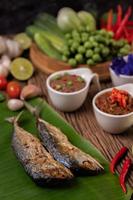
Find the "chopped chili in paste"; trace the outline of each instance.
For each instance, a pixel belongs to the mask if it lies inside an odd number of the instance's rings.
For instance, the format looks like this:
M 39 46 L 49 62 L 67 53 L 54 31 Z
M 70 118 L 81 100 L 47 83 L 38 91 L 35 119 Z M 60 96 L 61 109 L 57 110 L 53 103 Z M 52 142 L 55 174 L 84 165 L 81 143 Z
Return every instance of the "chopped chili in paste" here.
M 102 111 L 106 113 L 112 114 L 115 115 L 120 115 L 127 114 L 131 112 L 133 112 L 133 99 L 131 95 L 127 92 L 123 90 L 119 90 L 115 88 L 111 90 L 113 91 L 106 92 L 100 96 L 96 99 L 96 106 Z

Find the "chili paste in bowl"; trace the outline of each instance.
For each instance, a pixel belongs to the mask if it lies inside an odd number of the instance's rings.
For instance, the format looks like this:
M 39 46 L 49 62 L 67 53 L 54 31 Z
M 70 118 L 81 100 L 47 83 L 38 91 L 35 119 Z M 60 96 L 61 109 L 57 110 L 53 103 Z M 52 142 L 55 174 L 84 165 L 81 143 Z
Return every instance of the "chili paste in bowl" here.
M 78 75 L 66 73 L 63 75 L 58 75 L 54 77 L 53 78 L 50 82 L 50 86 L 54 89 L 61 92 L 68 93 L 75 92 L 80 90 L 84 88 L 86 84 L 85 80 L 80 76 Z
M 115 134 L 121 133 L 125 131 L 133 125 L 133 84 L 127 84 L 119 86 L 116 88 L 110 88 L 103 90 L 96 94 L 94 98 L 93 99 L 93 108 L 96 119 L 99 124 L 105 131 L 110 133 Z
M 85 100 L 87 96 L 89 89 L 91 83 L 93 82 L 97 87 L 97 89 L 100 89 L 100 85 L 98 75 L 92 72 L 90 69 L 82 67 L 83 68 L 80 68 L 68 70 L 59 71 L 52 74 L 47 78 L 46 83 L 48 94 L 50 98 L 52 104 L 59 110 L 66 112 L 71 112 L 76 110 L 80 107 L 81 107 Z
M 127 114 L 131 112 L 133 112 L 133 99 L 131 95 L 126 91 L 122 90 L 119 90 L 115 88 L 111 90 L 113 91 L 109 91 L 102 94 L 96 99 L 96 106 L 102 111 L 106 113 L 108 113 L 114 115 L 123 115 Z

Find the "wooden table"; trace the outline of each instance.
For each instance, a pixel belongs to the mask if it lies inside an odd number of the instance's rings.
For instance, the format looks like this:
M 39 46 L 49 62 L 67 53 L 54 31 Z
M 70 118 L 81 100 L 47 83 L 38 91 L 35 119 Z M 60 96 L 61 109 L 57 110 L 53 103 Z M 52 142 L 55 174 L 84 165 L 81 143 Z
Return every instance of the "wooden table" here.
M 78 110 L 74 112 L 70 113 L 65 113 L 57 111 L 62 115 L 63 119 L 64 118 L 81 134 L 86 138 L 92 142 L 103 154 L 106 158 L 110 161 L 114 155 L 118 152 L 121 147 L 125 146 L 129 148 L 128 158 L 129 157 L 133 160 L 133 155 L 131 152 L 131 147 L 133 144 L 133 128 L 132 128 L 124 133 L 119 135 L 112 135 L 103 131 L 98 124 L 94 116 L 91 102 L 94 95 L 97 91 L 95 87 L 95 85 L 91 85 L 90 91 L 86 100 L 83 106 Z M 35 83 L 37 85 L 42 89 L 44 96 L 44 97 L 49 104 L 51 104 L 51 103 L 48 97 L 45 84 L 46 78 L 47 76 L 41 72 L 37 72 L 34 76 L 30 81 L 31 83 Z M 129 183 L 132 188 L 133 186 L 133 169 L 129 178 L 128 176 Z M 101 83 L 102 89 L 109 87 L 111 87 L 111 82 Z M 120 171 L 121 167 L 119 164 L 118 171 Z

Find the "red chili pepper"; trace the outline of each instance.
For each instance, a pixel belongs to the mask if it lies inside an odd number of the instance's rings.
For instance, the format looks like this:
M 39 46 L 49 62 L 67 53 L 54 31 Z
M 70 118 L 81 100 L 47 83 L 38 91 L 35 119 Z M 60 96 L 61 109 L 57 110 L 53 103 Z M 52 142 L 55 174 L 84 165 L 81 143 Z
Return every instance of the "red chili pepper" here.
M 133 26 L 133 21 L 128 21 L 127 24 L 127 26 Z
M 128 9 L 128 10 L 126 14 L 120 24 L 115 36 L 116 39 L 119 39 L 120 38 L 123 31 L 127 23 L 129 18 L 132 13 L 132 9 L 131 5 Z
M 123 6 L 119 5 L 117 7 L 117 23 L 116 21 L 117 28 L 120 24 L 122 19 L 122 7 Z
M 124 33 L 127 40 L 129 39 L 129 35 L 127 30 L 125 26 L 124 31 Z
M 120 150 L 115 156 L 112 160 L 110 164 L 110 170 L 114 175 L 115 171 L 115 168 L 118 163 L 123 156 L 127 153 L 128 149 L 126 147 L 122 147 Z
M 112 27 L 113 15 L 113 10 L 111 8 L 108 13 L 107 26 L 107 31 L 112 31 Z
M 126 193 L 127 189 L 126 191 L 126 187 L 125 182 L 126 176 L 128 173 L 132 163 L 131 160 L 132 159 L 126 159 L 123 165 L 122 170 L 120 174 L 119 180 L 120 182 L 120 184 L 122 188 L 124 193 Z

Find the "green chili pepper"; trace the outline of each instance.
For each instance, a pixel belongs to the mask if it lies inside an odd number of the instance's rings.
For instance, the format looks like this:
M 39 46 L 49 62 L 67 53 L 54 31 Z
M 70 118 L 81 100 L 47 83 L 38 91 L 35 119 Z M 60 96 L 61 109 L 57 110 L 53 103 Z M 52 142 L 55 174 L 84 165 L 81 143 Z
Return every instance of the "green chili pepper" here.
M 79 82 L 83 82 L 84 81 L 82 77 L 78 77 L 77 79 Z
M 74 85 L 73 84 L 72 81 L 67 81 L 67 85 L 70 86 Z
M 54 80 L 58 80 L 62 77 L 60 75 L 56 75 L 53 79 Z

